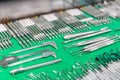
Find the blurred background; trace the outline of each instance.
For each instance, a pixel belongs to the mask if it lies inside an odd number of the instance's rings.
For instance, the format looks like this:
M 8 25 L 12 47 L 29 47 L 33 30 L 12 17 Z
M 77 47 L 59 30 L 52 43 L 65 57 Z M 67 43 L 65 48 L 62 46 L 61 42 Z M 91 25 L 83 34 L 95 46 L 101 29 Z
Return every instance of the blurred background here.
M 23 17 L 21 18 L 28 16 L 30 16 L 38 14 L 40 15 L 40 14 L 52 12 L 62 10 L 69 9 L 67 8 L 80 7 L 86 5 L 94 5 L 98 3 L 103 3 L 105 1 L 112 1 L 110 0 L 0 0 L 0 21 L 4 22 L 6 20 L 17 19 Z

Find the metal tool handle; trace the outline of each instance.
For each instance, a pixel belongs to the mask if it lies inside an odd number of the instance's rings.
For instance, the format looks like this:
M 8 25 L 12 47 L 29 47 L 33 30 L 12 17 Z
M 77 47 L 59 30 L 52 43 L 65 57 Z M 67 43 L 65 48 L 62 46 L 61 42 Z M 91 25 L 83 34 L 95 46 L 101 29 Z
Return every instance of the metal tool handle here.
M 55 60 L 47 62 L 40 64 L 35 65 L 23 68 L 13 69 L 15 70 L 10 71 L 11 74 L 15 74 L 29 70 L 42 67 L 45 66 L 57 63 L 61 61 L 62 61 L 62 59 L 59 59 Z
M 94 31 L 85 32 L 81 33 L 68 35 L 64 36 L 64 39 L 70 39 L 82 36 L 93 34 L 98 32 L 103 31 L 108 29 L 108 27 L 104 27 L 106 28 L 101 28 L 100 30 Z
M 45 49 L 47 50 L 42 50 L 37 52 L 29 53 L 24 55 L 18 56 L 18 59 L 29 57 L 37 54 L 42 54 L 44 52 L 49 52 L 51 50 L 47 49 L 49 50 Z
M 14 54 L 22 52 L 29 50 L 30 50 L 37 48 L 42 47 L 49 45 L 57 49 L 57 46 L 55 42 L 46 42 L 40 45 L 27 48 L 23 49 L 13 52 L 9 53 L 12 54 Z
M 93 43 L 103 40 L 107 39 L 107 37 L 99 37 L 101 38 L 96 38 L 92 40 L 90 40 L 79 42 L 78 41 L 77 46 L 81 46 Z
M 7 67 L 7 65 L 18 60 L 19 59 L 15 56 L 10 56 L 12 57 L 7 57 L 0 61 L 0 65 L 4 67 Z
M 81 36 L 83 36 L 89 34 L 95 33 L 97 31 L 89 31 L 91 32 L 86 32 L 75 34 L 68 35 L 64 36 L 64 39 L 70 39 L 75 38 Z
M 102 43 L 100 45 L 90 48 L 88 48 L 84 50 L 85 52 L 89 52 L 97 50 L 106 46 L 113 44 L 115 41 L 111 40 L 110 41 Z
M 84 48 L 84 49 L 91 48 L 95 46 L 101 45 L 102 44 L 106 42 L 112 40 L 110 39 L 104 39 L 104 40 L 91 44 L 85 47 Z
M 14 66 L 25 63 L 35 60 L 45 57 L 47 57 L 53 55 L 54 56 L 52 52 L 45 52 L 47 53 L 42 53 L 42 55 L 31 58 L 17 62 L 7 65 L 8 66 Z
M 92 34 L 80 37 L 78 37 L 74 39 L 66 41 L 63 43 L 68 43 L 73 41 L 86 38 L 98 35 L 106 33 L 111 31 L 111 29 L 106 29 L 108 30 L 103 30 Z

